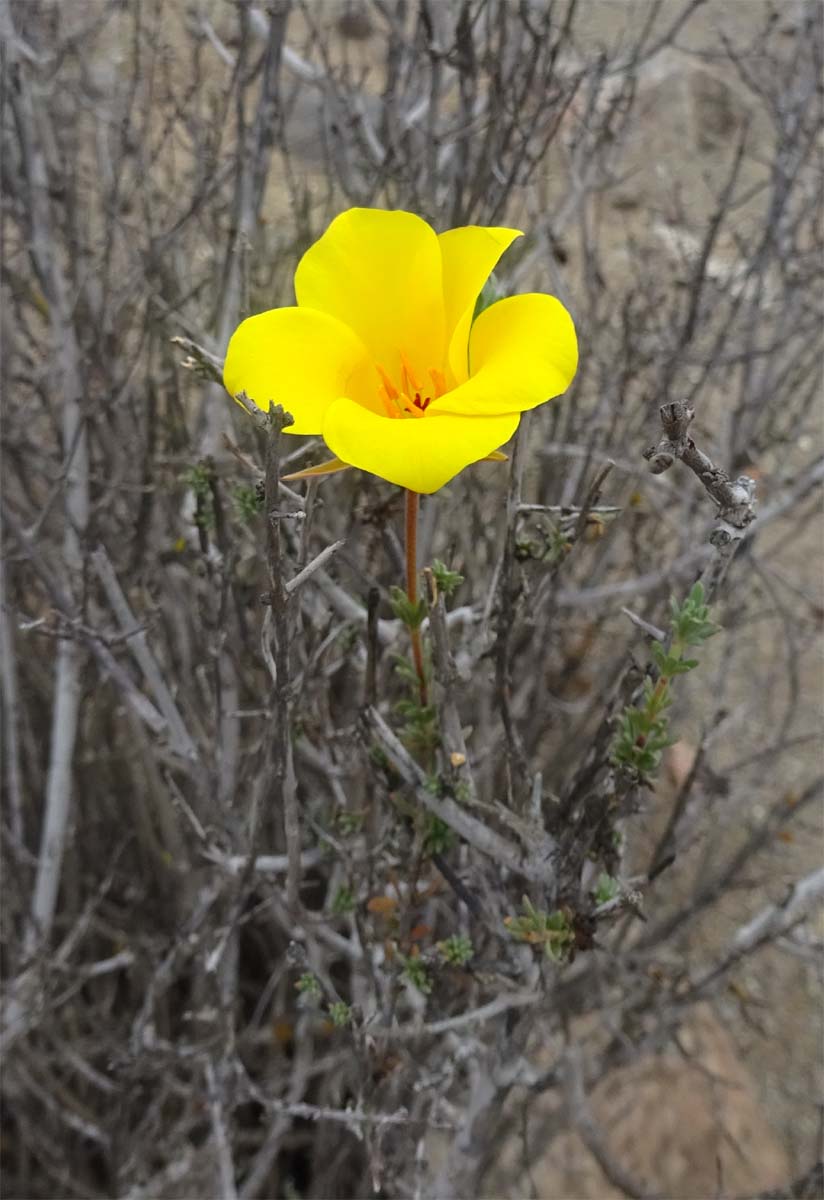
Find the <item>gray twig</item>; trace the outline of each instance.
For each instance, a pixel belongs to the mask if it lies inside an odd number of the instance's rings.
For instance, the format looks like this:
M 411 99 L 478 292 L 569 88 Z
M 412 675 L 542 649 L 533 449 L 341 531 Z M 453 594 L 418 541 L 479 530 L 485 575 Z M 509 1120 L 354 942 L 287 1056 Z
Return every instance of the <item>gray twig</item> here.
M 171 746 L 176 753 L 191 761 L 197 761 L 198 752 L 181 716 L 149 645 L 146 633 L 139 625 L 120 586 L 117 576 L 105 549 L 101 544 L 91 555 L 96 572 L 123 633 L 129 635 L 126 644 L 136 661 L 167 723 Z
M 689 428 L 695 416 L 694 409 L 685 402 L 675 401 L 661 406 L 660 413 L 664 434 L 657 444 L 643 452 L 653 474 L 666 472 L 678 458 L 695 474 L 717 507 L 716 524 L 709 539 L 715 553 L 702 574 L 706 598 L 710 599 L 714 596 L 748 527 L 755 519 L 755 481 L 745 474 L 731 482 L 729 475 L 696 446 L 689 434 Z
M 426 787 L 426 775 L 406 750 L 375 708 L 368 708 L 364 715 L 367 726 L 374 732 L 398 773 L 413 790 L 420 803 L 472 846 L 502 866 L 532 881 L 550 885 L 555 875 L 551 863 L 543 858 L 522 853 L 519 848 L 483 823 L 473 817 L 450 797 L 438 797 Z
M 288 593 L 285 580 L 279 516 L 277 512 L 279 484 L 282 430 L 293 422 L 292 416 L 270 402 L 265 472 L 266 543 L 269 590 L 274 638 L 274 659 L 276 670 L 273 726 L 271 732 L 273 787 L 273 797 L 276 807 L 282 811 L 289 863 L 287 874 L 287 896 L 290 909 L 296 913 L 299 908 L 299 894 L 301 874 L 301 837 L 290 729 L 289 681 L 290 677 L 289 662 L 290 625 L 288 613 Z

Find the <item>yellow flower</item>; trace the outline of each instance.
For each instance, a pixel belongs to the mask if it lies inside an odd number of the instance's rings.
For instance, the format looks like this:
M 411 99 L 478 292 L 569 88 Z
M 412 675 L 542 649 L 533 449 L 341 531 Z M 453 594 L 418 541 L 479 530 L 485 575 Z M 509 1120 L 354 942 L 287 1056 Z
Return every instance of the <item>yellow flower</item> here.
M 523 412 L 565 392 L 577 368 L 577 343 L 572 319 L 558 299 L 538 293 L 500 299 L 472 320 L 477 297 L 501 255 L 520 234 L 518 230 L 469 226 L 437 234 L 424 220 L 408 212 L 355 208 L 340 214 L 300 261 L 295 276 L 296 306 L 271 310 L 244 320 L 229 341 L 223 383 L 234 397 L 243 392 L 265 412 L 270 400 L 285 407 L 295 419 L 288 432 L 321 435 L 337 460 L 328 467 L 354 466 L 418 493 L 434 493 L 468 464 L 484 459 L 513 435 Z

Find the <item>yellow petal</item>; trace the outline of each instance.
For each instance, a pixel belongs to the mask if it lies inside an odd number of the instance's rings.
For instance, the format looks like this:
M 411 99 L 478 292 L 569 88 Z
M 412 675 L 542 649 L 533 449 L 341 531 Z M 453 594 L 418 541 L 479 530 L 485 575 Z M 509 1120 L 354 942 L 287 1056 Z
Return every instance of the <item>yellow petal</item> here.
M 295 419 L 288 433 L 320 433 L 326 407 L 347 391 L 347 382 L 365 355 L 364 347 L 346 325 L 322 312 L 292 307 L 271 310 L 244 320 L 230 339 L 224 366 L 224 385 L 233 397 L 243 390 L 260 409 L 268 411 L 269 400 L 282 405 Z
M 339 459 L 333 458 L 322 463 L 294 472 L 281 476 L 282 481 L 294 481 L 321 476 L 327 475 L 349 469 L 349 465 L 340 461 Z
M 339 399 L 327 410 L 323 430 L 324 440 L 335 455 L 343 461 L 398 485 L 428 495 L 443 486 L 467 465 L 482 459 L 512 436 L 520 419 L 518 414 L 470 418 L 448 414 L 429 416 L 421 420 L 383 417 L 347 399 Z
M 445 348 L 441 253 L 435 231 L 419 217 L 408 212 L 353 208 L 335 218 L 320 239 L 303 255 L 295 275 L 295 291 L 299 306 L 318 309 L 347 324 L 359 336 L 374 360 L 395 381 L 399 380 L 404 354 L 416 373 L 425 378 L 428 368 L 442 364 Z M 371 387 L 374 392 L 379 381 L 377 375 Z
M 468 347 L 470 328 L 477 298 L 500 258 L 516 238 L 522 236 L 521 231 L 505 228 L 469 226 L 450 230 L 439 236 L 443 265 L 443 279 L 448 359 L 456 384 L 464 383 L 468 376 Z
M 500 300 L 481 313 L 473 325 L 470 337 L 470 379 L 431 403 L 430 411 L 460 413 L 474 416 L 491 415 L 530 409 L 564 392 L 574 378 L 578 359 L 576 334 L 570 314 L 556 298 L 541 294 L 526 294 Z

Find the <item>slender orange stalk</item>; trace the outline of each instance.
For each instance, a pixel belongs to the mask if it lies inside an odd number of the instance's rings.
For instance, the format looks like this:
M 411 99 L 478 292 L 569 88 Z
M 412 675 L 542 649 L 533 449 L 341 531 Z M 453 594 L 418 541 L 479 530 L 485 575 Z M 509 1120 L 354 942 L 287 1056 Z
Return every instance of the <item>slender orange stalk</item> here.
M 411 605 L 417 605 L 417 526 L 419 499 L 418 493 L 407 489 L 405 493 L 406 501 L 405 510 L 406 578 L 407 596 Z M 413 658 L 419 684 L 420 701 L 422 706 L 426 706 L 428 702 L 428 693 L 424 669 L 422 645 L 419 626 L 410 630 Z

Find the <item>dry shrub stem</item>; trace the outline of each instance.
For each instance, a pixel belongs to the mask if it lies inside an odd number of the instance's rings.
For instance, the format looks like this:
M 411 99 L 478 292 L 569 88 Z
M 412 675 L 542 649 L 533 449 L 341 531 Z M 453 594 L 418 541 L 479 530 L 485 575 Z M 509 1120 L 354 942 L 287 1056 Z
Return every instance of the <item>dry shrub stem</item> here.
M 417 538 L 419 503 L 419 495 L 413 491 L 405 488 L 405 545 L 406 591 L 408 600 L 413 610 L 418 605 L 418 561 Z M 420 626 L 416 625 L 409 630 L 415 670 L 418 678 L 420 705 L 425 708 L 428 703 L 428 690 L 421 637 Z
M 297 915 L 300 906 L 301 855 L 301 832 L 292 749 L 290 699 L 290 658 L 291 624 L 288 608 L 289 593 L 286 581 L 281 531 L 280 484 L 283 430 L 293 423 L 293 418 L 280 407 L 270 404 L 267 420 L 264 489 L 264 506 L 267 528 L 266 546 L 269 592 L 264 621 L 264 639 L 271 634 L 274 643 L 273 664 L 274 703 L 272 712 L 271 759 L 264 774 L 271 782 L 271 790 L 267 798 L 275 811 L 282 813 L 288 859 L 287 876 L 287 898 L 289 909 Z

